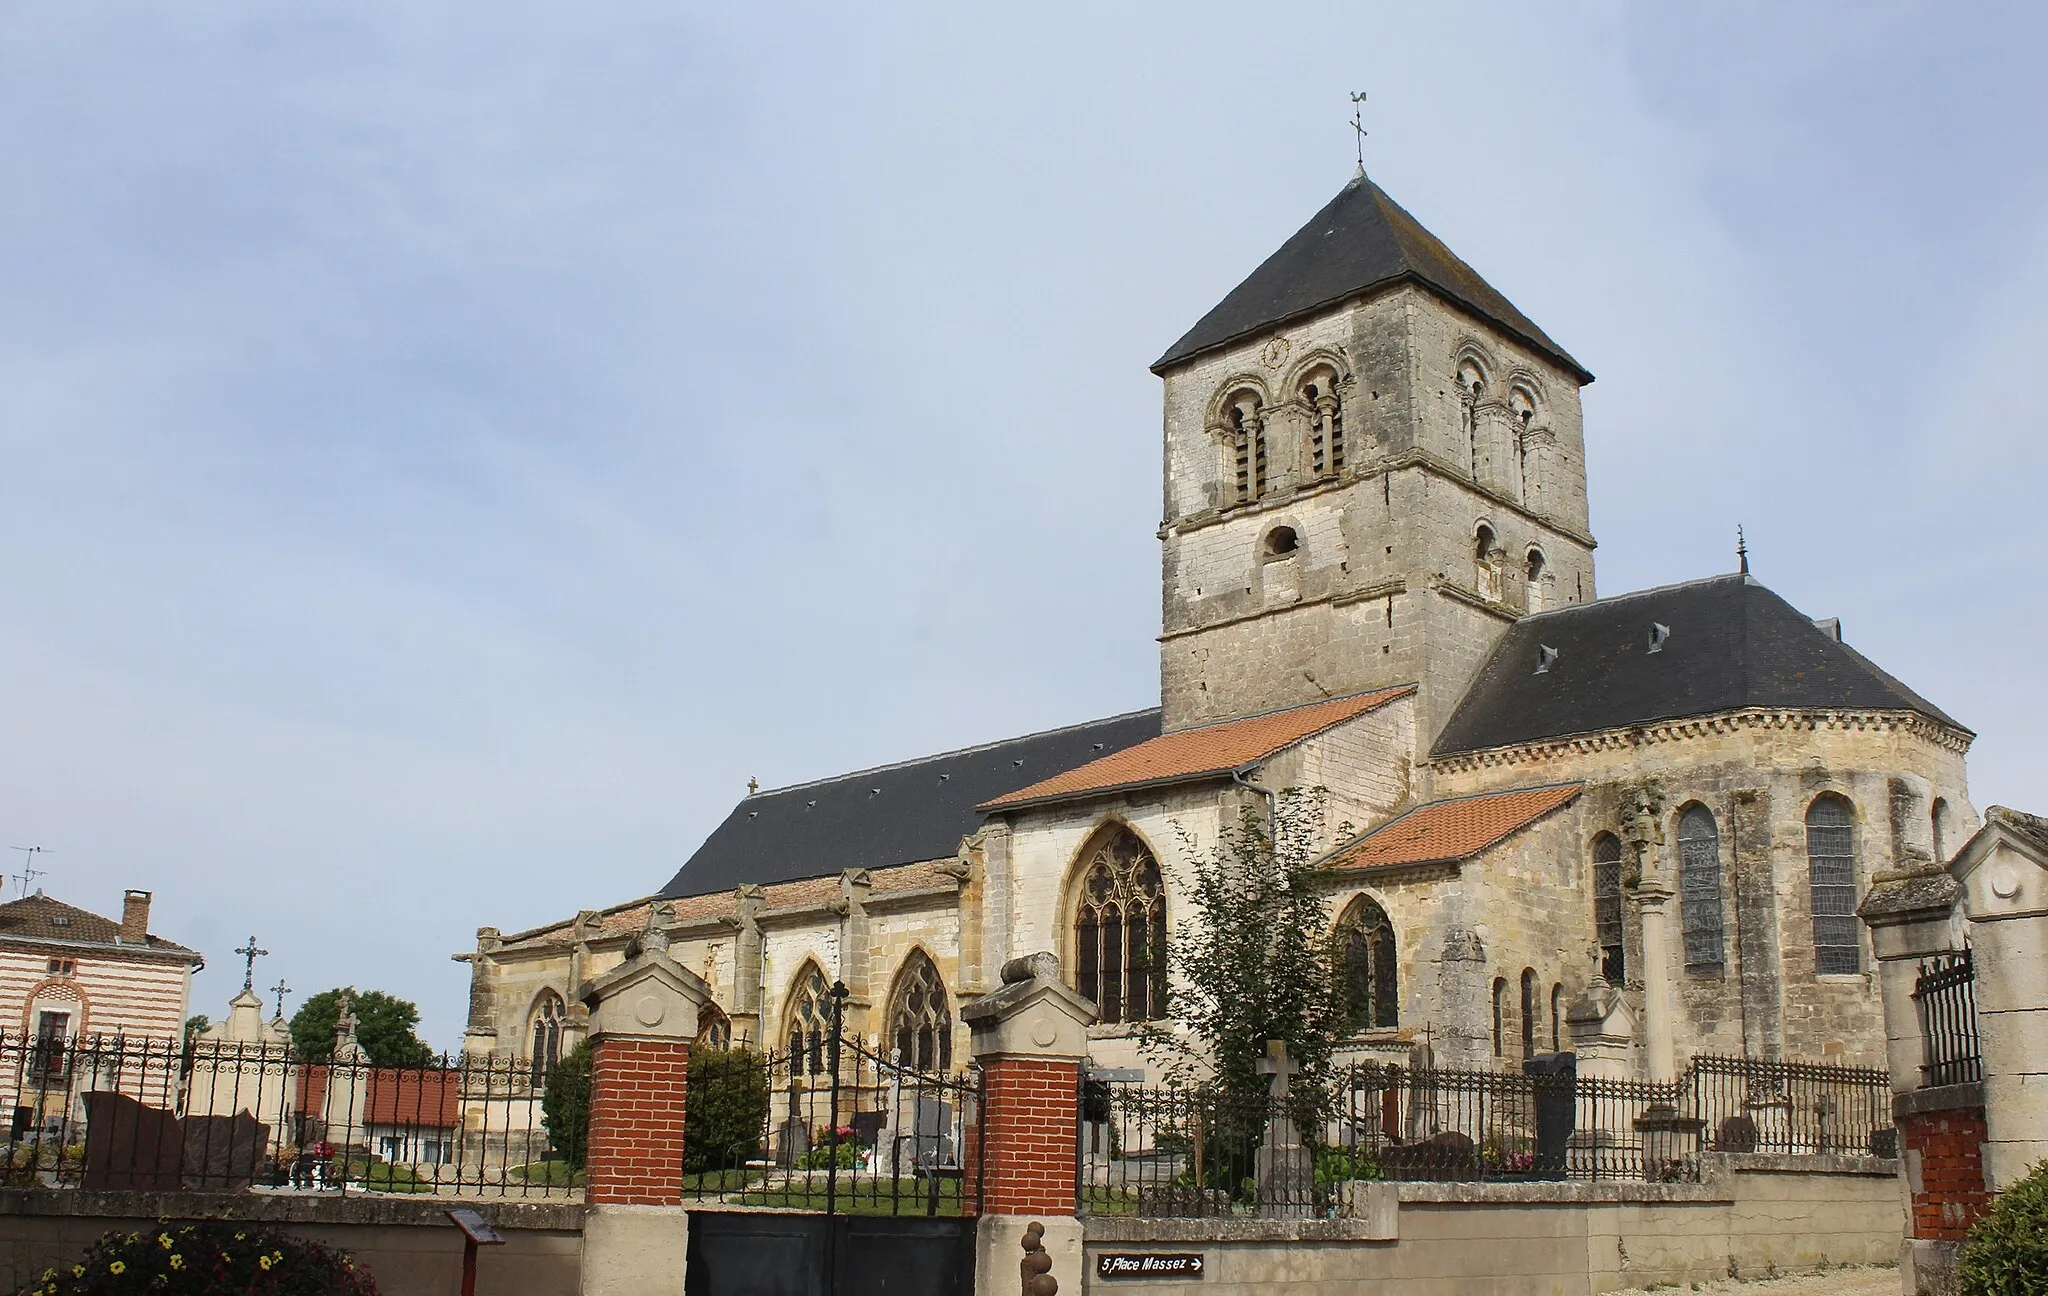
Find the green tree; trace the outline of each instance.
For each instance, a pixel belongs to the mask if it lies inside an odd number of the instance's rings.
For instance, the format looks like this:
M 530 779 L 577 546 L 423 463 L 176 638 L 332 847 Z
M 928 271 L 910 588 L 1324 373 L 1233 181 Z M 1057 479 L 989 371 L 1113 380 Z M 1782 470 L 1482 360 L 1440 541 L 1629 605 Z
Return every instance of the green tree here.
M 1202 851 L 1184 830 L 1190 914 L 1178 923 L 1168 952 L 1173 994 L 1172 1012 L 1184 1030 L 1162 1024 L 1145 1029 L 1141 1045 L 1171 1078 L 1187 1084 L 1213 1068 L 1214 1083 L 1224 1099 L 1254 1106 L 1269 1087 L 1256 1068 L 1268 1040 L 1284 1041 L 1298 1070 L 1292 1084 L 1297 1120 L 1307 1128 L 1326 1100 L 1334 1045 L 1345 1032 L 1347 1002 L 1337 942 L 1329 935 L 1328 874 L 1322 867 L 1325 794 L 1322 789 L 1288 789 L 1276 795 L 1270 827 L 1258 808 L 1247 807 L 1237 824 L 1224 828 L 1212 850 Z
M 1987 1213 L 1970 1230 L 1957 1256 L 1956 1288 L 1964 1296 L 2031 1296 L 2048 1290 L 2048 1161 L 2044 1161 L 1998 1196 Z
M 561 1057 L 547 1079 L 542 1097 L 542 1118 L 550 1146 L 564 1159 L 577 1168 L 583 1167 L 586 1162 L 591 1082 L 591 1046 L 586 1038 Z
M 210 1028 L 210 1018 L 205 1014 L 194 1014 L 187 1019 L 184 1026 L 183 1039 L 189 1043 L 197 1038 Z
M 769 1072 L 762 1059 L 745 1049 L 692 1048 L 689 1057 L 685 1117 L 684 1170 L 689 1173 L 740 1169 L 761 1154 L 770 1106 Z M 851 1145 L 840 1149 L 842 1155 L 852 1155 Z
M 374 1066 L 411 1067 L 430 1065 L 435 1054 L 414 1032 L 420 1016 L 415 1004 L 377 990 L 358 992 L 351 986 L 324 991 L 308 997 L 292 1018 L 289 1027 L 294 1049 L 307 1061 L 322 1062 L 331 1060 L 341 997 L 346 993 L 357 1021 L 357 1037 Z

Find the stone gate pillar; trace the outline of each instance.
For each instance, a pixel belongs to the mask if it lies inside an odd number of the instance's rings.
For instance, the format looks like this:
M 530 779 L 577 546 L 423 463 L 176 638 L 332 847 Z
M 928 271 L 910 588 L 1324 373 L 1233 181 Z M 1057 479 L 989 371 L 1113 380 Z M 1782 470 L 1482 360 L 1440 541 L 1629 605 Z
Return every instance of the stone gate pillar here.
M 984 1092 L 977 1135 L 970 1135 L 970 1154 L 979 1147 L 983 1210 L 977 1238 L 977 1291 L 1007 1291 L 1026 1228 L 1035 1221 L 1043 1225 L 1043 1242 L 1061 1291 L 1077 1295 L 1082 1289 L 1082 1231 L 1076 1212 L 1079 1157 L 1080 1074 L 1088 1054 L 1087 1027 L 1097 1019 L 1094 1005 L 1061 982 L 1057 957 L 1041 952 L 1008 961 L 1001 968 L 1002 987 L 963 1006 L 961 1016 L 971 1030 L 974 1059 L 982 1069 Z
M 638 1296 L 642 1293 L 683 1294 L 688 1218 L 682 1204 L 683 1146 L 689 1048 L 710 989 L 701 978 L 668 957 L 657 934 L 650 933 L 647 944 L 618 968 L 589 985 L 582 998 L 591 1013 L 592 1062 L 581 1289 L 584 1296 Z

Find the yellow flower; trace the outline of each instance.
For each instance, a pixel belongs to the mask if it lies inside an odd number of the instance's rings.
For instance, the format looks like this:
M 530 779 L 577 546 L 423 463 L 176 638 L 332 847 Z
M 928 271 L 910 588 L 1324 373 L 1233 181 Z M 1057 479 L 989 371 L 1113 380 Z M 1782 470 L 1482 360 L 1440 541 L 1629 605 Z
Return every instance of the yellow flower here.
M 86 1271 L 85 1266 L 81 1264 L 73 1265 L 72 1272 L 73 1277 L 83 1277 Z
M 237 1232 L 235 1235 L 235 1240 L 240 1241 L 246 1239 L 246 1232 Z
M 259 1256 L 259 1264 L 260 1268 L 266 1271 L 270 1269 L 272 1265 L 272 1261 L 268 1255 Z
M 169 1267 L 174 1270 L 181 1270 L 184 1266 L 182 1255 L 173 1252 L 169 1259 Z
M 125 1261 L 115 1260 L 109 1266 L 109 1274 L 118 1275 L 126 1271 Z
M 158 1240 L 163 1249 L 170 1250 L 174 1246 L 173 1239 L 166 1233 L 159 1233 Z

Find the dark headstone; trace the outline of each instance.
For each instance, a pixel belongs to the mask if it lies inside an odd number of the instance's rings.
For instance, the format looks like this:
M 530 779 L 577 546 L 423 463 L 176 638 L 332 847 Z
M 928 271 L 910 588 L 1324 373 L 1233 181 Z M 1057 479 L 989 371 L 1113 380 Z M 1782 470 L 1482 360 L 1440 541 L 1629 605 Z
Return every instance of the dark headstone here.
M 1479 1165 L 1478 1148 L 1470 1137 L 1455 1131 L 1446 1131 L 1425 1140 L 1382 1149 L 1379 1159 L 1386 1177 L 1391 1180 L 1422 1181 L 1433 1180 L 1456 1181 L 1476 1178 Z
M 189 1116 L 183 1123 L 183 1185 L 186 1189 L 213 1191 L 244 1191 L 252 1186 L 267 1151 L 269 1128 L 245 1110 L 230 1116 Z
M 1575 1129 L 1577 1112 L 1576 1054 L 1567 1052 L 1536 1055 L 1523 1061 L 1523 1073 L 1534 1078 L 1536 1145 L 1531 1171 L 1536 1178 L 1563 1178 L 1568 1171 L 1568 1149 Z
M 867 1147 L 875 1147 L 881 1130 L 887 1127 L 887 1113 L 881 1111 L 855 1112 L 849 1119 L 849 1127 L 854 1130 L 860 1143 Z
M 1714 1151 L 1728 1153 L 1751 1153 L 1756 1151 L 1759 1145 L 1759 1131 L 1754 1119 L 1744 1114 L 1724 1119 L 1720 1124 L 1714 1137 L 1712 1146 Z
M 82 1187 L 89 1190 L 124 1190 L 169 1191 L 181 1188 L 184 1151 L 179 1119 L 169 1110 L 153 1108 L 119 1092 L 97 1091 L 83 1095 L 88 1115 Z

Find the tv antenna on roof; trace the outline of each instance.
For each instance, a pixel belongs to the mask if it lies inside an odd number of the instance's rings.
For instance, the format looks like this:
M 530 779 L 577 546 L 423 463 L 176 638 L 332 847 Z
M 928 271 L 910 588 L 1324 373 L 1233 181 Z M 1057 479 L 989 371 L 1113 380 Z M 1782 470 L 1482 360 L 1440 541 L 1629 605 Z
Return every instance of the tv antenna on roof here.
M 24 867 L 22 872 L 12 876 L 21 884 L 21 898 L 26 898 L 29 894 L 30 886 L 34 878 L 46 875 L 46 871 L 38 870 L 33 867 L 34 856 L 47 852 L 39 845 L 33 846 L 14 846 L 10 848 L 24 853 Z
M 1368 133 L 1362 123 L 1362 105 L 1367 99 L 1367 93 L 1362 91 L 1350 93 L 1350 99 L 1354 106 L 1354 114 L 1353 125 L 1356 138 L 1357 158 L 1357 176 L 1362 177 L 1366 174 L 1363 165 L 1363 142 Z

